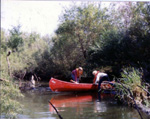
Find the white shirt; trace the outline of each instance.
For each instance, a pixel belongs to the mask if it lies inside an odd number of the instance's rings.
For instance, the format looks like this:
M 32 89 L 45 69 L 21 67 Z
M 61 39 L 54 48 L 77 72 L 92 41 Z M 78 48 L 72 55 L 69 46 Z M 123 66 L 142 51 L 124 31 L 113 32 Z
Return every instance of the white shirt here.
M 98 83 L 101 77 L 106 76 L 108 75 L 105 73 L 101 73 L 100 71 L 97 75 L 95 82 L 96 83 Z

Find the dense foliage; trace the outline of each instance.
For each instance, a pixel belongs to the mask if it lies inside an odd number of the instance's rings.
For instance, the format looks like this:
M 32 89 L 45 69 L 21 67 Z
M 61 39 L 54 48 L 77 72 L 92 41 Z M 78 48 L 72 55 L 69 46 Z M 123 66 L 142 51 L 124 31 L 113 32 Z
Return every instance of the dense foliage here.
M 106 72 L 112 76 L 120 77 L 121 75 L 122 68 L 130 66 L 144 69 L 143 70 L 143 80 L 148 80 L 150 76 L 150 20 L 150 2 L 120 2 L 110 3 L 109 7 L 103 7 L 103 3 L 83 3 L 79 5 L 74 5 L 64 9 L 63 13 L 60 17 L 60 23 L 58 27 L 55 32 L 55 35 L 51 37 L 47 36 L 42 37 L 37 34 L 39 33 L 25 33 L 20 31 L 20 26 L 16 26 L 11 29 L 7 35 L 8 31 L 1 30 L 1 74 L 1 78 L 9 80 L 14 79 L 20 80 L 29 78 L 28 74 L 32 73 L 35 74 L 43 80 L 49 80 L 53 76 L 58 77 L 63 80 L 70 80 L 70 74 L 73 69 L 81 65 L 84 69 L 84 77 L 90 77 L 90 82 L 92 79 L 92 75 L 91 73 L 93 69 L 97 69 L 102 70 Z M 8 68 L 8 61 L 7 57 L 8 51 L 12 51 L 8 53 L 10 53 L 9 60 L 10 65 Z M 8 87 L 16 89 L 15 87 L 11 87 L 11 81 Z M 7 83 L 2 85 L 7 85 Z M 15 92 L 17 93 L 17 89 Z
M 53 37 L 47 36 L 41 37 L 36 33 L 23 33 L 19 31 L 20 27 L 21 26 L 15 27 L 11 30 L 9 35 L 5 37 L 2 35 L 2 51 L 8 51 L 8 48 L 12 50 L 11 60 L 16 59 L 10 63 L 14 62 L 17 64 L 11 64 L 17 69 L 16 73 L 20 72 L 24 73 L 24 71 L 35 73 L 42 78 L 49 79 L 51 76 L 60 75 L 65 78 L 70 78 L 70 71 L 79 66 L 82 66 L 84 69 L 84 76 L 90 76 L 93 69 L 102 69 L 108 73 L 109 73 L 119 77 L 122 67 L 126 67 L 130 66 L 137 67 L 142 67 L 146 78 L 149 76 L 150 64 L 149 44 L 150 44 L 150 6 L 149 2 L 126 2 L 110 3 L 109 7 L 103 7 L 103 3 L 88 3 L 83 3 L 79 5 L 74 5 L 64 9 L 63 13 L 60 17 L 60 23 Z M 5 32 L 2 29 L 2 34 Z
M 69 9 L 66 9 L 64 14 L 60 18 L 61 23 L 56 31 L 56 37 L 53 37 L 53 46 L 51 50 L 52 56 L 53 54 L 52 60 L 53 58 L 54 63 L 58 65 L 60 71 L 63 75 L 74 68 L 80 65 L 84 67 L 87 76 L 91 74 L 91 70 L 96 68 L 101 69 L 116 76 L 120 76 L 120 72 L 123 67 L 133 66 L 134 67 L 143 67 L 145 77 L 149 76 L 150 65 L 149 67 L 150 60 L 149 62 L 150 56 L 149 52 L 150 32 L 149 19 L 150 5 L 149 3 L 135 2 L 130 2 L 128 3 L 120 3 L 110 4 L 110 9 L 106 8 L 102 8 L 101 4 L 96 5 L 94 4 L 84 4 L 80 6 L 74 6 Z
M 99 38 L 99 43 L 97 43 L 97 45 L 92 47 L 89 53 L 89 62 L 93 65 L 95 65 L 93 67 L 103 66 L 104 67 L 109 66 L 113 70 L 115 74 L 119 73 L 122 67 L 124 66 L 128 66 L 141 67 L 143 68 L 145 72 L 149 72 L 150 68 L 149 63 L 150 54 L 149 54 L 150 34 L 149 18 L 150 12 L 150 4 L 148 3 L 132 3 L 128 4 L 125 4 L 125 9 L 122 4 L 122 6 L 121 13 L 124 15 L 119 14 L 120 19 L 118 19 L 118 20 L 122 20 L 121 26 L 125 24 L 125 22 L 129 24 L 125 26 L 127 27 L 120 28 L 120 26 L 115 23 L 117 28 L 117 31 L 114 26 L 115 29 L 110 29 Z M 128 17 L 127 18 L 128 22 L 126 21 L 126 17 Z M 112 20 L 117 20 L 113 18 Z M 124 16 L 125 14 L 128 16 Z M 129 9 L 126 11 L 124 10 Z M 127 13 L 130 12 L 130 14 Z M 119 21 L 117 22 L 120 23 Z
M 14 81 L 12 81 L 12 79 L 7 77 L 8 80 L 6 81 L 2 81 L 1 84 L 1 93 L 0 91 L 1 99 L 1 115 L 5 115 L 6 118 L 16 118 L 16 117 L 18 113 L 22 113 L 22 111 L 23 105 L 22 105 L 17 101 L 18 99 L 23 97 L 23 96 L 20 92 L 19 88 L 18 87 Z

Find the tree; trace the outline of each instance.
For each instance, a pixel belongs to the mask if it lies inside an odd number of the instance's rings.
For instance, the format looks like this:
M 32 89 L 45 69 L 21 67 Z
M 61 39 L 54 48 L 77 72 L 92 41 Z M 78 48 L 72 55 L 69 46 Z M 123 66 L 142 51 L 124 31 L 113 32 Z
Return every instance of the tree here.
M 69 38 L 70 36 L 74 37 L 72 39 L 76 44 L 77 50 L 81 52 L 85 60 L 87 57 L 87 53 L 89 46 L 93 44 L 94 40 L 96 40 L 99 36 L 101 32 L 101 31 L 105 30 L 105 27 L 110 25 L 109 24 L 108 19 L 108 15 L 106 14 L 107 10 L 106 8 L 104 9 L 102 9 L 100 3 L 99 5 L 89 4 L 83 4 L 80 6 L 74 6 L 70 9 L 65 11 L 64 15 L 61 18 L 61 22 L 62 22 L 59 27 L 56 31 L 57 35 L 67 34 Z
M 10 32 L 10 38 L 8 42 L 8 47 L 12 49 L 13 50 L 17 51 L 19 46 L 23 45 L 23 38 L 21 37 L 22 33 L 21 31 L 20 33 L 20 29 L 21 27 L 19 24 L 17 27 L 13 27 L 12 31 L 11 29 Z
M 102 38 L 100 37 L 106 29 L 111 29 L 111 25 L 112 26 L 109 22 L 109 16 L 106 8 L 101 8 L 101 4 L 97 4 L 97 5 L 86 3 L 87 4 L 82 4 L 79 6 L 73 6 L 69 9 L 65 9 L 65 13 L 60 17 L 60 22 L 61 22 L 57 30 L 56 29 L 56 34 L 57 35 L 52 38 L 53 44 L 53 46 L 50 51 L 52 59 L 53 59 L 53 63 L 57 65 L 57 69 L 60 68 L 59 71 L 63 74 L 67 74 L 66 72 L 70 73 L 69 71 L 79 66 L 87 66 L 86 59 L 87 61 L 89 47 L 91 47 L 95 42 L 100 40 Z
M 150 32 L 149 19 L 149 9 L 150 3 L 134 2 L 132 3 L 124 3 L 125 5 L 124 6 L 126 7 L 118 8 L 121 12 L 119 13 L 116 11 L 112 11 L 114 12 L 112 15 L 116 12 L 117 16 L 121 22 L 113 22 L 113 29 L 108 30 L 105 32 L 103 32 L 102 38 L 99 43 L 98 41 L 93 47 L 89 53 L 90 58 L 89 56 L 88 60 L 93 66 L 94 67 L 105 67 L 110 66 L 112 70 L 117 72 L 119 73 L 122 67 L 132 66 L 135 67 L 143 67 L 143 69 L 147 68 L 147 72 L 149 72 L 149 65 L 148 65 L 150 61 L 149 58 L 150 55 L 148 51 L 150 50 L 149 48 L 150 42 L 149 38 L 150 36 Z M 118 21 L 118 20 L 114 18 L 114 15 L 110 21 Z M 126 14 L 126 12 L 127 7 L 128 8 L 127 12 Z M 124 25 L 124 22 L 128 24 Z M 131 13 L 129 14 L 127 14 L 127 13 Z M 118 27 L 121 26 L 121 28 Z

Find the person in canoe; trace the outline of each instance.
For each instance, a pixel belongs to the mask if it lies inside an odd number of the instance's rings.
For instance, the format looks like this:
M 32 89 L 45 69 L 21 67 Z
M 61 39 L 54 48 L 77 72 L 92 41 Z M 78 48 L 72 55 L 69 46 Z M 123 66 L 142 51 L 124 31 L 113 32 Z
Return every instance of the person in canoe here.
M 93 84 L 97 84 L 98 82 L 98 91 L 100 91 L 101 85 L 102 82 L 105 81 L 110 81 L 110 80 L 107 74 L 96 70 L 95 69 L 92 73 L 95 77 L 94 76 L 93 83 Z
M 81 67 L 77 68 L 76 69 L 72 71 L 71 76 L 73 80 L 69 80 L 74 83 L 79 83 L 80 78 L 81 80 L 81 76 L 83 73 L 83 68 Z

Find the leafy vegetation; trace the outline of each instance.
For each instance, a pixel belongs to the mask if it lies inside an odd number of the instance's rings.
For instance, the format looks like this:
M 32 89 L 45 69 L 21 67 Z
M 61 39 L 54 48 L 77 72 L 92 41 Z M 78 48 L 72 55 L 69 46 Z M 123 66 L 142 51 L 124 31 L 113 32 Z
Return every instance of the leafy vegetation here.
M 69 81 L 71 77 L 70 74 L 72 70 L 79 66 L 82 66 L 84 70 L 84 77 L 90 77 L 89 82 L 92 81 L 92 73 L 91 73 L 93 69 L 103 70 L 111 76 L 120 77 L 124 77 L 124 81 L 128 84 L 130 88 L 133 87 L 137 88 L 136 85 L 141 85 L 141 78 L 138 74 L 138 71 L 135 69 L 142 69 L 143 74 L 142 77 L 143 80 L 149 82 L 150 74 L 150 14 L 150 2 L 120 2 L 110 3 L 110 7 L 103 7 L 102 3 L 94 3 L 89 2 L 87 3 L 83 3 L 79 5 L 74 5 L 69 8 L 64 8 L 64 12 L 60 17 L 60 23 L 58 27 L 55 32 L 55 35 L 51 37 L 47 36 L 42 37 L 37 33 L 25 33 L 20 31 L 20 26 L 14 26 L 9 32 L 9 34 L 6 34 L 8 31 L 1 30 L 1 63 L 2 61 L 0 72 L 1 70 L 1 78 L 9 80 L 8 82 L 2 82 L 4 86 L 1 95 L 8 95 L 9 99 L 5 100 L 5 96 L 3 98 L 4 105 L 1 107 L 8 107 L 4 108 L 3 112 L 7 114 L 13 114 L 7 110 L 9 106 L 13 107 L 15 103 L 11 99 L 9 88 L 15 91 L 13 92 L 20 94 L 17 92 L 18 87 L 14 86 L 15 85 L 12 79 L 20 80 L 25 79 L 29 79 L 29 74 L 31 73 L 36 74 L 38 78 L 39 76 L 44 82 L 45 80 L 49 81 L 50 77 L 58 77 L 62 80 L 67 80 Z M 124 70 L 129 75 L 121 74 L 123 67 L 134 67 L 133 71 Z M 8 67 L 8 58 L 9 58 L 10 67 Z M 11 51 L 9 57 L 7 57 L 9 51 Z M 9 76 L 9 71 L 11 71 L 11 76 Z M 18 110 L 13 110 L 15 114 Z M 4 89 L 5 85 L 8 88 Z M 13 95 L 14 98 L 17 95 Z M 5 101 L 11 101 L 8 103 Z M 142 89 L 137 89 L 140 91 Z
M 128 23 L 127 27 L 119 28 L 117 24 L 115 23 L 119 30 L 113 29 L 107 31 L 106 34 L 102 35 L 101 39 L 99 39 L 99 43 L 96 44 L 98 45 L 92 46 L 92 47 L 89 53 L 89 63 L 95 67 L 99 66 L 103 67 L 110 66 L 110 69 L 112 69 L 114 73 L 113 74 L 119 75 L 120 70 L 125 66 L 129 66 L 138 67 L 138 68 L 142 67 L 144 71 L 144 76 L 145 74 L 146 76 L 145 72 L 149 72 L 149 53 L 146 51 L 150 48 L 148 47 L 149 41 L 150 29 L 149 25 L 149 21 L 147 21 L 147 16 L 149 16 L 149 3 L 137 3 L 131 2 L 129 5 L 125 3 L 126 7 L 122 7 L 121 11 L 123 11 L 123 13 L 121 14 L 127 14 L 125 10 L 126 9 L 130 10 L 131 16 L 130 14 L 130 19 L 128 18 L 128 14 L 127 16 L 122 15 L 118 14 L 123 23 L 121 23 L 123 26 L 125 19 L 126 21 L 126 17 L 131 21 Z M 141 11 L 146 11 L 144 12 Z M 114 21 L 116 20 L 115 18 Z
M 125 68 L 121 74 L 122 78 L 120 80 L 121 83 L 118 83 L 116 86 L 117 91 L 118 89 L 118 95 L 119 93 L 120 100 L 124 100 L 124 102 L 126 102 L 130 104 L 134 104 L 134 99 L 136 103 L 136 104 L 140 105 L 143 104 L 147 106 L 149 106 L 150 102 L 150 100 L 147 94 L 148 89 L 147 88 L 145 82 L 142 82 L 142 75 L 141 71 L 140 71 L 137 69 L 130 67 L 126 68 Z
M 6 118 L 16 118 L 17 114 L 22 112 L 22 107 L 24 106 L 20 104 L 17 100 L 18 98 L 22 98 L 23 96 L 20 92 L 19 88 L 18 87 L 12 80 L 13 79 L 7 78 L 8 79 L 7 81 L 5 80 L 1 82 L 1 94 L 0 92 L 1 98 L 1 114 L 4 114 Z
M 0 82 L 1 84 L 1 93 L 0 91 L 1 99 L 1 114 L 5 115 L 5 117 L 10 118 L 16 118 L 18 113 L 21 113 L 23 104 L 22 106 L 18 101 L 18 99 L 23 97 L 19 89 L 19 84 L 18 86 L 19 81 L 21 81 L 26 71 L 28 75 L 28 72 L 32 72 L 35 67 L 37 66 L 35 60 L 36 57 L 40 58 L 40 51 L 42 54 L 43 50 L 42 45 L 45 49 L 44 43 L 39 39 L 37 34 L 33 34 L 27 35 L 20 32 L 18 27 L 14 27 L 10 33 L 9 37 L 8 35 L 7 37 L 3 29 L 1 32 L 2 32 L 1 41 L 2 39 L 2 43 L 1 52 L 2 50 L 1 57 L 1 68 L 0 70 L 1 74 L 0 78 L 2 81 Z M 41 51 L 38 49 L 41 48 Z M 38 45 L 41 44 L 42 46 Z M 21 42 L 19 41 L 20 39 L 21 41 Z M 18 45 L 13 45 L 16 44 Z

